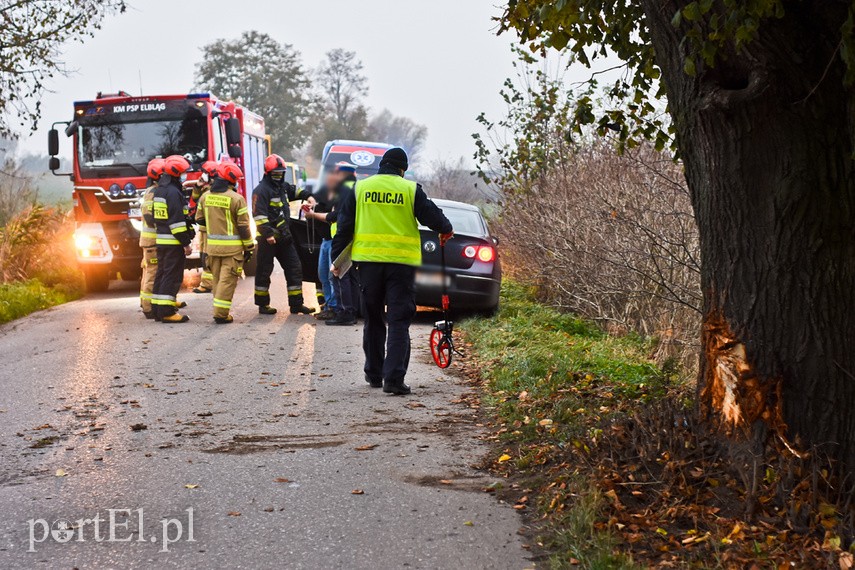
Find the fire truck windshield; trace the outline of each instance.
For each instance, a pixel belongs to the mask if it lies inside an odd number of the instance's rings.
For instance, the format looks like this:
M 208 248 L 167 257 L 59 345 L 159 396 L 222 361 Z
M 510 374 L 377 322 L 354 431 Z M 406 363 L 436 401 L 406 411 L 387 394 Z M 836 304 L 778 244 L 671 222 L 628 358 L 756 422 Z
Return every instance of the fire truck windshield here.
M 90 118 L 81 124 L 78 134 L 78 162 L 82 178 L 98 178 L 144 176 L 147 163 L 153 158 L 177 154 L 185 156 L 195 168 L 208 157 L 208 129 L 206 116 L 190 116 L 174 120 L 124 121 L 116 120 L 115 114 Z

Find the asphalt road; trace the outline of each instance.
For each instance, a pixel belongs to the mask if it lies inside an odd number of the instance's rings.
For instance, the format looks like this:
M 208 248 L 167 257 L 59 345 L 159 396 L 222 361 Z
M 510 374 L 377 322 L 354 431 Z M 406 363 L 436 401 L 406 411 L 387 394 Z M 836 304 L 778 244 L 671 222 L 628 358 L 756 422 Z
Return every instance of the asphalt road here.
M 182 294 L 191 323 L 167 326 L 142 319 L 132 286 L 114 283 L 111 291 L 33 315 L 0 328 L 0 567 L 5 568 L 465 568 L 531 568 L 517 532 L 521 524 L 516 511 L 481 490 L 494 481 L 471 467 L 487 454 L 474 414 L 460 399 L 466 388 L 430 364 L 426 345 L 432 316 L 422 316 L 412 331 L 414 346 L 409 382 L 415 391 L 411 397 L 391 397 L 369 388 L 362 378 L 361 327 L 327 327 L 307 316 L 259 316 L 252 305 L 250 280 L 241 283 L 235 298 L 235 325 L 213 326 L 209 295 Z M 274 281 L 274 304 L 284 307 L 285 287 L 281 278 Z

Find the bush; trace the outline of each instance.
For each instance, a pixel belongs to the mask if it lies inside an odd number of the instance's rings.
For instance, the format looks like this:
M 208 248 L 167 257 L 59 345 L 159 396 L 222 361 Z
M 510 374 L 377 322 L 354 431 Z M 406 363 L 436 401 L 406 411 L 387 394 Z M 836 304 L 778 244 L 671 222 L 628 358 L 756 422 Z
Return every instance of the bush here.
M 699 273 L 699 241 L 689 199 L 679 167 L 667 156 L 644 147 L 621 155 L 605 144 L 586 147 L 568 155 L 565 161 L 542 175 L 530 190 L 510 193 L 495 229 L 504 240 L 505 252 L 512 275 L 538 286 L 539 297 L 550 304 L 599 322 L 613 333 L 636 332 L 661 339 L 655 355 L 660 363 L 676 356 L 693 366 L 697 347 L 702 302 Z
M 35 278 L 27 281 L 0 284 L 0 324 L 19 318 L 35 311 L 44 309 L 76 299 L 80 296 L 80 289 L 75 289 L 66 285 L 59 287 L 48 287 Z
M 6 322 L 35 311 L 78 298 L 83 292 L 82 276 L 76 266 L 72 235 L 74 228 L 73 220 L 62 210 L 35 205 L 12 217 L 6 225 L 0 229 L 0 322 Z

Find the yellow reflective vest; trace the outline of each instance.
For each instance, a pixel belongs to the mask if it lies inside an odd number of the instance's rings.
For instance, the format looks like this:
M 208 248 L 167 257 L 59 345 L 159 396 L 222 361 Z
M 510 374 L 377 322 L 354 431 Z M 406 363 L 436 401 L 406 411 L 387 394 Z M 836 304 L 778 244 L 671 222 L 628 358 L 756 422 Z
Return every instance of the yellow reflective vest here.
M 422 263 L 421 239 L 414 211 L 417 183 L 394 175 L 378 174 L 358 182 L 355 187 L 356 210 L 352 256 L 353 261 L 378 262 L 418 266 Z

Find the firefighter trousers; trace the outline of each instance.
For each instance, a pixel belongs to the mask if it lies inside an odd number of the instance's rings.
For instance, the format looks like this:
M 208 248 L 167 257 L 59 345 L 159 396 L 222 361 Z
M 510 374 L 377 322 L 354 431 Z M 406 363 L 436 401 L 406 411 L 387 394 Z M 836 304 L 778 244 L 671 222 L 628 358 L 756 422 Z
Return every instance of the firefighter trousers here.
M 233 296 L 239 280 L 243 272 L 244 258 L 242 254 L 233 256 L 207 256 L 212 276 L 213 308 L 213 317 L 218 318 L 228 318 L 231 309 Z
M 206 239 L 207 233 L 204 231 L 199 231 L 199 240 L 200 258 L 202 266 L 202 270 L 201 279 L 199 287 L 211 290 L 213 289 L 212 280 L 212 273 L 210 265 L 209 257 L 206 252 L 207 238 Z
M 415 274 L 415 267 L 391 263 L 359 262 L 358 277 L 362 289 L 365 325 L 363 332 L 363 348 L 366 360 L 364 370 L 367 377 L 373 380 L 384 380 L 387 384 L 402 385 L 408 368 L 410 353 L 410 343 L 409 328 L 416 311 L 414 282 Z
M 177 296 L 183 280 L 185 257 L 183 246 L 178 245 L 158 245 L 156 249 L 157 263 L 157 270 L 153 288 L 152 305 L 155 317 L 160 318 L 171 316 L 177 312 Z
M 143 311 L 147 313 L 152 312 L 152 302 L 151 304 L 153 290 L 157 269 L 157 246 L 143 247 L 143 258 L 141 264 L 142 273 L 141 277 L 140 296 L 140 305 Z
M 263 237 L 259 237 L 257 251 L 257 269 L 255 279 L 255 304 L 259 306 L 268 306 L 271 302 L 270 289 L 271 277 L 274 267 L 274 261 L 277 261 L 283 270 L 286 278 L 289 307 L 299 307 L 303 305 L 304 301 L 302 293 L 302 272 L 300 260 L 293 242 L 289 239 L 278 236 L 275 244 L 269 244 Z

